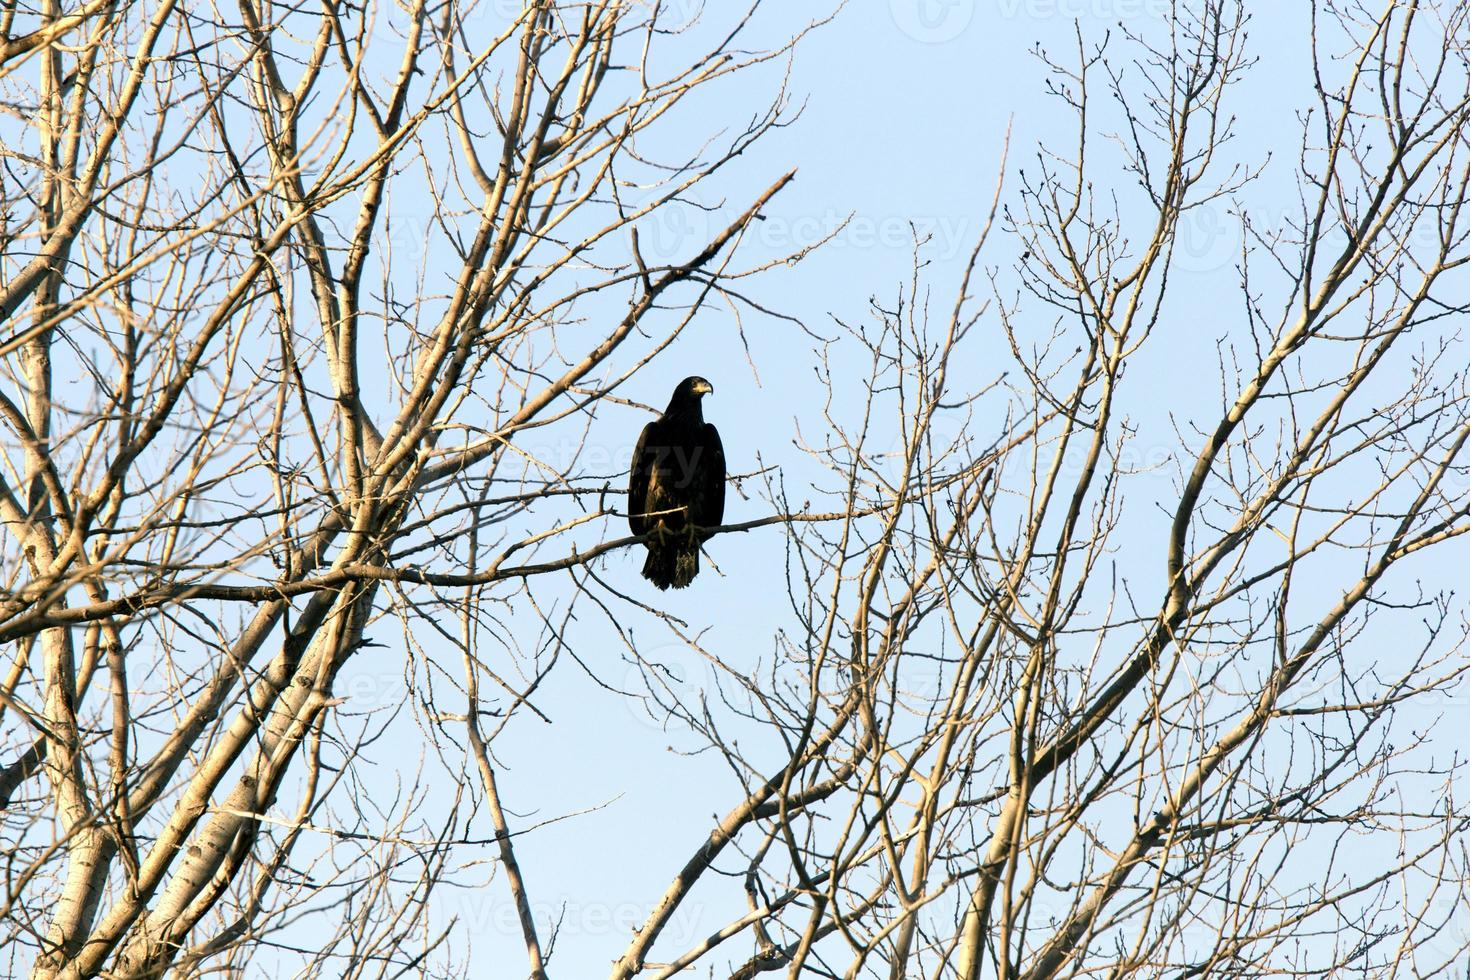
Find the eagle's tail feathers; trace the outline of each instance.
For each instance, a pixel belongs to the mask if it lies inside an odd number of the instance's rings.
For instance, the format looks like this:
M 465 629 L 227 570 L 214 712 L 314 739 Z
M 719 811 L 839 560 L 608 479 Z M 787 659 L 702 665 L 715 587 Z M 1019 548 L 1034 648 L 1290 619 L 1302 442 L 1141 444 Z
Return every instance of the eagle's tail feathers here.
M 650 547 L 641 574 L 662 590 L 687 587 L 697 575 L 699 568 L 699 554 L 697 546 L 691 549 L 671 546 L 667 547 Z
M 672 585 L 676 588 L 683 588 L 689 585 L 698 573 L 699 569 L 699 555 L 698 546 L 693 548 L 681 549 L 676 552 Z

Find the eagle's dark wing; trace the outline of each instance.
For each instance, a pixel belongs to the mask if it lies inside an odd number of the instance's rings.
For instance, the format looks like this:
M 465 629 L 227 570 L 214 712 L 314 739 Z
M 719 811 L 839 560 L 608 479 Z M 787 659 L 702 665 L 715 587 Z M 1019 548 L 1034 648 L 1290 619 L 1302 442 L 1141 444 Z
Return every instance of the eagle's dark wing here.
M 647 521 L 643 516 L 647 510 L 647 500 L 650 476 L 654 461 L 653 454 L 647 451 L 651 431 L 655 428 L 656 422 L 650 422 L 642 430 L 633 455 L 630 477 L 628 500 L 628 515 L 630 527 L 633 533 L 639 535 L 644 534 L 648 530 Z
M 719 432 L 713 424 L 705 423 L 700 434 L 698 459 L 700 464 L 694 495 L 693 523 L 701 527 L 719 526 L 723 521 L 726 481 L 726 464 Z

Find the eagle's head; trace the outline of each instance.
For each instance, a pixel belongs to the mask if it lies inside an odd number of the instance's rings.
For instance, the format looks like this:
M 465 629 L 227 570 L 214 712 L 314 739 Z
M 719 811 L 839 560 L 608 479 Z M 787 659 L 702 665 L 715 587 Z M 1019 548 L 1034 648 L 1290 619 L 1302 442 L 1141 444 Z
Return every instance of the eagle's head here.
M 699 376 L 690 376 L 681 381 L 675 389 L 665 413 L 678 415 L 691 414 L 696 418 L 700 418 L 700 404 L 702 396 L 713 393 L 714 389 L 709 381 Z

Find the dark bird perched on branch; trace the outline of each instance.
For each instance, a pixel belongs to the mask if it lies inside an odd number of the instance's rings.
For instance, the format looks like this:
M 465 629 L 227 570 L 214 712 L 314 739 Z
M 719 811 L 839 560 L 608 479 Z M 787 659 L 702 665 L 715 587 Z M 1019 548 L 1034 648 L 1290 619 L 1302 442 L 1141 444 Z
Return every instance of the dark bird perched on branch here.
M 645 535 L 648 553 L 642 574 L 661 589 L 687 587 L 699 571 L 699 546 L 708 536 L 699 530 L 720 525 L 723 517 L 726 469 L 721 441 L 715 426 L 704 421 L 701 406 L 702 395 L 714 392 L 711 384 L 702 377 L 688 377 L 677 386 L 663 415 L 644 427 L 634 454 L 629 490 L 629 523 L 634 534 Z

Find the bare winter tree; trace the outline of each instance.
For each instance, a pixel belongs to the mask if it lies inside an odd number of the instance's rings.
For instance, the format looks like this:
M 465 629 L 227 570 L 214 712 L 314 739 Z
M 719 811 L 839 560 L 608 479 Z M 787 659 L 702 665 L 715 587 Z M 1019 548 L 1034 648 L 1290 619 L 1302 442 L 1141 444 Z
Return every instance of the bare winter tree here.
M 833 389 L 827 432 L 808 441 L 838 523 L 791 524 L 792 625 L 758 677 L 722 672 L 723 718 L 702 698 L 662 702 L 743 774 L 742 796 L 679 872 L 613 975 L 670 977 L 741 938 L 718 975 L 941 977 L 1437 976 L 1464 969 L 1466 880 L 1463 752 L 1427 735 L 1464 688 L 1467 622 L 1444 570 L 1465 565 L 1461 536 L 1470 530 L 1470 400 L 1461 327 L 1470 254 L 1470 85 L 1466 4 L 1315 4 L 1311 78 L 1295 160 L 1297 208 L 1281 223 L 1251 204 L 1266 162 L 1231 161 L 1239 88 L 1252 69 L 1243 3 L 1178 3 L 1163 29 L 1044 55 L 1054 96 L 1075 118 L 1077 142 L 1019 167 L 996 224 L 1019 256 L 1010 271 L 986 270 L 980 249 L 943 302 L 917 266 L 911 285 L 820 348 Z M 1176 249 L 1194 211 L 1234 214 L 1244 230 L 1233 309 L 1205 309 L 1178 288 Z M 729 924 L 687 949 L 659 944 L 660 927 L 713 876 L 730 894 Z M 1217 390 L 1217 407 L 1159 425 L 1159 390 Z M 782 732 L 785 749 L 776 765 L 752 763 L 741 715 Z M 897 449 L 876 420 L 900 420 Z M 785 510 L 787 486 L 771 482 L 768 495 Z
M 636 230 L 787 118 L 785 96 L 723 136 L 666 124 L 692 96 L 759 65 L 785 56 L 746 42 L 752 11 L 726 19 L 707 48 L 674 65 L 660 54 L 677 12 L 619 2 L 287 7 L 247 1 L 237 6 L 44 2 L 33 9 L 11 3 L 0 16 L 7 125 L 0 192 L 6 469 L 1 494 L 6 576 L 0 610 L 9 655 L 0 689 L 5 887 L 1 918 L 7 970 L 43 977 L 137 976 L 242 969 L 281 926 L 318 914 L 304 969 L 394 974 L 421 967 L 443 936 L 428 932 L 426 906 L 472 809 L 451 807 L 436 836 L 407 829 L 426 789 L 409 775 L 397 800 L 369 793 L 345 760 L 376 736 L 370 725 L 344 740 L 331 716 L 334 676 L 372 642 L 367 626 L 387 610 L 409 618 L 441 587 L 509 583 L 586 561 L 558 539 L 617 508 L 570 472 L 542 465 L 507 483 L 524 432 L 568 418 L 573 428 L 743 273 L 731 261 L 748 223 L 790 178 L 779 175 L 729 222 L 672 254 L 644 254 Z M 562 494 L 582 501 L 582 515 L 507 540 L 506 521 Z M 491 820 L 475 846 L 487 854 L 506 823 L 489 766 L 482 772 Z M 477 714 L 457 705 L 469 739 L 485 762 Z M 498 839 L 509 880 L 519 881 L 508 836 Z M 533 973 L 543 971 L 528 921 Z
M 605 556 L 634 544 L 619 519 L 620 464 L 587 453 L 587 427 L 713 301 L 749 310 L 741 282 L 773 259 L 736 264 L 742 239 L 790 177 L 774 174 L 697 241 L 650 249 L 648 219 L 695 212 L 693 190 L 790 117 L 779 68 L 791 45 L 752 44 L 754 10 L 710 30 L 656 4 L 534 1 L 512 11 L 457 6 L 200 7 L 46 2 L 0 14 L 0 77 L 8 109 L 0 184 L 5 443 L 0 760 L 5 968 L 43 978 L 297 971 L 304 975 L 488 974 L 435 908 L 447 888 L 494 887 L 512 903 L 525 962 L 492 975 L 551 976 L 558 934 L 532 904 L 539 868 L 523 859 L 537 800 L 503 800 L 499 743 L 538 716 L 536 690 L 578 657 L 566 637 L 583 608 L 643 678 L 635 697 L 735 780 L 696 847 L 672 858 L 662 894 L 627 896 L 647 913 L 606 951 L 614 977 L 799 975 L 925 977 L 1438 975 L 1468 952 L 1453 926 L 1467 905 L 1462 758 L 1424 734 L 1467 670 L 1464 609 L 1440 579 L 1470 526 L 1470 391 L 1462 375 L 1470 137 L 1469 4 L 1317 4 L 1296 159 L 1296 213 L 1268 224 L 1253 201 L 1267 162 L 1232 160 L 1238 93 L 1253 68 L 1241 2 L 1181 2 L 1158 28 L 1043 57 L 1077 141 L 1007 172 L 961 282 L 936 284 L 924 267 L 860 318 L 842 311 L 812 357 L 833 390 L 820 427 L 802 422 L 809 470 L 760 470 L 769 516 L 723 529 L 787 533 L 789 615 L 755 671 L 722 638 L 633 599 L 603 575 Z M 1204 313 L 1178 287 L 1180 229 L 1201 209 L 1230 210 L 1243 230 L 1235 308 Z M 774 101 L 742 128 L 693 133 L 685 110 L 732 75 L 771 65 Z M 338 676 L 388 650 L 413 683 L 396 711 L 353 713 Z M 370 775 L 357 760 L 387 731 L 418 731 L 444 777 Z M 703 690 L 676 687 L 644 637 L 663 629 L 713 670 Z M 1219 403 L 1187 405 L 1158 425 L 1160 357 Z M 693 943 L 668 927 L 693 902 L 722 920 Z M 564 457 L 524 449 L 544 431 L 573 434 Z

